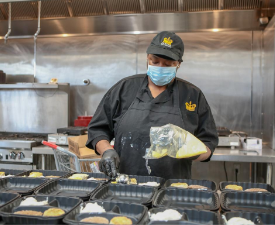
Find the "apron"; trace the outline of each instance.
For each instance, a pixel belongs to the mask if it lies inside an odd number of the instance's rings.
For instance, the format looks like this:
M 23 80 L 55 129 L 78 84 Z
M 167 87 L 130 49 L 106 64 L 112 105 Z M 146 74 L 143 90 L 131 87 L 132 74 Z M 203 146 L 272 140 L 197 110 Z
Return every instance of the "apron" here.
M 131 175 L 152 176 L 161 177 L 167 179 L 183 179 L 181 178 L 190 179 L 191 177 L 191 169 L 192 161 L 185 159 L 176 159 L 166 156 L 159 159 L 148 159 L 148 165 L 152 171 L 150 175 L 146 167 L 146 161 L 143 157 L 145 154 L 146 148 L 150 148 L 150 128 L 153 127 L 165 125 L 169 123 L 180 127 L 184 129 L 184 122 L 181 113 L 179 103 L 179 93 L 177 80 L 174 81 L 173 86 L 173 91 L 167 101 L 171 101 L 171 106 L 162 106 L 154 102 L 154 100 L 147 102 L 142 102 L 142 94 L 143 96 L 142 88 L 146 85 L 148 77 L 146 76 L 134 100 L 124 115 L 123 115 L 115 129 L 115 143 L 114 147 L 120 157 L 120 165 L 119 172 L 125 174 Z

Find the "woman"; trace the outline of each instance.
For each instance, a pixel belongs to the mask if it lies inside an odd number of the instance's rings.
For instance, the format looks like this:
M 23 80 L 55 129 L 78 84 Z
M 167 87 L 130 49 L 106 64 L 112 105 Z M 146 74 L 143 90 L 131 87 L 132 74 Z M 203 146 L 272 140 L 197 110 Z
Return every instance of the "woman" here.
M 166 179 L 177 178 L 191 178 L 191 170 L 192 160 L 201 161 L 209 161 L 216 146 L 218 141 L 215 123 L 209 106 L 201 90 L 192 84 L 176 77 L 176 72 L 180 67 L 184 50 L 184 45 L 180 37 L 171 32 L 164 31 L 155 36 L 147 50 L 147 57 L 148 69 L 146 75 L 137 75 L 125 78 L 120 81 L 111 88 L 104 97 L 97 109 L 95 114 L 88 127 L 88 141 L 86 146 L 93 149 L 102 156 L 100 163 L 100 170 L 111 177 L 116 177 L 117 172 L 133 175 L 149 175 L 146 166 L 144 157 L 146 149 L 150 147 L 150 143 L 149 132 L 151 127 L 162 126 L 170 123 L 178 126 L 188 131 L 193 134 L 205 144 L 207 148 L 207 152 L 197 157 L 186 159 L 175 159 L 166 156 L 160 159 L 149 160 L 148 164 L 151 169 L 151 176 L 155 176 L 162 177 Z M 110 145 L 110 141 L 115 137 L 115 143 L 114 148 Z

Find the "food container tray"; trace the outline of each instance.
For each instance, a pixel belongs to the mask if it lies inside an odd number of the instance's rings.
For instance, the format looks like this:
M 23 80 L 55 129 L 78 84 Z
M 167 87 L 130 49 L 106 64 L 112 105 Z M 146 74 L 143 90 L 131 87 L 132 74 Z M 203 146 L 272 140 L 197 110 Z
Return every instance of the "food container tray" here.
M 131 185 L 113 184 L 109 184 L 104 186 L 103 186 L 98 190 L 91 196 L 91 200 L 102 199 L 112 201 L 126 202 L 131 203 L 135 203 L 142 204 L 147 206 L 151 205 L 154 194 L 157 189 L 153 187 L 145 186 Z
M 155 197 L 153 202 L 153 206 L 157 207 L 161 207 L 161 206 L 165 207 L 182 208 L 190 208 L 204 210 L 214 210 L 212 211 L 218 210 L 219 206 L 220 207 L 218 194 L 213 192 L 202 191 L 187 189 L 162 189 L 160 190 L 159 190 Z
M 28 171 L 21 176 L 26 176 L 27 177 L 29 176 L 31 172 L 41 172 L 43 175 L 43 177 L 37 177 L 37 178 L 54 179 L 58 179 L 56 178 L 48 178 L 45 176 L 59 176 L 59 178 L 65 178 L 70 176 L 72 174 L 67 172 L 62 171 L 50 170 L 30 170 L 32 171 Z M 22 175 L 18 175 L 20 176 Z
M 4 206 L 14 200 L 20 197 L 20 195 L 16 193 L 15 193 L 4 192 L 0 193 L 0 208 Z
M 79 198 L 72 198 L 56 196 L 36 196 L 28 196 L 21 198 L 17 199 L 6 205 L 0 209 L 0 214 L 2 217 L 4 222 L 8 224 L 58 224 L 62 223 L 62 219 L 82 202 Z M 60 216 L 54 217 L 33 216 L 29 215 L 22 215 L 14 214 L 14 212 L 25 210 L 30 210 L 43 212 L 50 208 L 57 208 L 61 208 L 61 209 L 65 211 L 65 214 Z M 40 201 L 48 200 L 48 205 L 42 206 L 20 206 L 20 202 L 29 197 L 32 197 Z
M 217 184 L 215 182 L 207 180 L 202 180 L 184 179 L 170 179 L 166 181 L 164 185 L 164 188 L 178 188 L 176 187 L 171 187 L 169 186 L 173 183 L 187 183 L 189 185 L 198 185 L 206 187 L 208 189 L 203 189 L 207 191 L 216 192 L 217 190 Z
M 253 223 L 257 217 L 261 217 L 260 218 L 263 224 L 275 224 L 275 215 L 273 214 L 262 213 L 250 212 L 226 212 L 228 213 L 224 213 L 225 218 L 226 216 L 227 221 L 234 217 L 239 217 L 249 220 L 251 220 Z M 226 225 L 224 222 L 223 220 L 223 224 Z
M 18 176 L 22 176 L 26 174 L 27 174 L 28 171 L 27 170 L 23 170 L 9 169 L 0 169 L 0 172 L 5 172 L 6 177 L 8 175 Z M 0 179 L 2 178 L 1 176 Z
M 148 216 L 148 211 L 146 207 L 142 205 L 138 204 L 130 203 L 117 202 L 111 201 L 107 201 L 95 200 L 97 201 L 92 201 L 86 202 L 81 204 L 72 211 L 65 217 L 63 221 L 67 224 L 77 224 L 79 220 L 78 216 L 80 213 L 81 208 L 86 206 L 85 205 L 88 203 L 96 203 L 101 206 L 105 209 L 106 213 L 110 214 L 114 214 L 117 216 L 124 216 L 132 218 L 134 218 L 136 223 L 144 223 L 144 221 L 145 217 L 147 220 Z M 101 216 L 102 214 L 98 215 Z
M 222 192 L 221 195 L 221 206 L 223 210 L 228 211 L 246 211 L 262 213 L 275 213 L 275 194 L 265 193 L 240 192 Z
M 4 179 L 0 179 L 0 192 L 9 192 L 18 193 L 23 196 L 32 194 L 35 190 L 47 182 L 47 179 L 39 178 L 35 178 L 17 177 L 8 177 Z
M 156 188 L 161 188 L 164 184 L 165 183 L 165 179 L 161 178 L 162 177 L 148 176 L 141 176 L 133 175 L 129 175 L 129 178 L 134 178 L 136 179 L 138 184 L 140 183 L 155 182 L 159 183 L 160 185 Z
M 87 180 L 88 179 L 92 177 L 96 179 L 101 179 L 99 180 L 91 180 L 94 181 L 101 182 L 105 182 L 110 178 L 103 173 L 88 173 L 84 172 L 82 173 L 74 173 L 70 174 L 70 176 L 74 174 L 87 174 L 88 176 Z
M 36 194 L 43 195 L 61 196 L 72 197 L 78 197 L 82 199 L 83 200 L 89 200 L 91 194 L 98 189 L 101 185 L 99 182 L 89 181 L 76 180 L 64 179 L 57 179 L 59 180 L 54 180 L 48 183 L 40 188 L 36 191 Z
M 254 188 L 258 188 L 265 189 L 269 192 L 271 193 L 275 193 L 275 191 L 273 187 L 271 185 L 263 183 L 257 183 L 243 182 L 239 182 L 223 181 L 225 182 L 220 182 L 219 187 L 221 191 L 227 191 L 231 192 L 236 190 L 228 190 L 224 188 L 228 185 L 235 185 L 242 186 L 244 192 L 247 189 Z
M 148 224 L 149 225 L 171 225 L 169 224 L 178 225 L 201 225 L 200 223 L 196 223 L 188 221 L 153 221 Z
M 221 220 L 220 215 L 214 212 L 203 210 L 189 209 L 171 208 L 161 207 L 159 208 L 153 208 L 149 210 L 150 215 L 151 214 L 155 214 L 159 212 L 162 212 L 168 209 L 173 209 L 178 211 L 179 213 L 186 214 L 187 218 L 188 219 L 184 219 L 187 220 L 190 222 L 201 224 L 221 224 Z M 151 220 L 148 220 L 148 224 L 150 221 Z M 162 221 L 158 221 L 156 222 L 160 222 Z M 171 222 L 173 221 L 168 221 Z

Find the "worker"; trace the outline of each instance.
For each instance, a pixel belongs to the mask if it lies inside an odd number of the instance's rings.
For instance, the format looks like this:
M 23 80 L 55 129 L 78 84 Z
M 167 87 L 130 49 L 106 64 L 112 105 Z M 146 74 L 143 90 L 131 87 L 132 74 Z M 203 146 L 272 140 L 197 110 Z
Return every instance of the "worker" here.
M 102 157 L 99 163 L 100 170 L 112 178 L 116 177 L 118 172 L 124 174 L 149 176 L 144 157 L 146 149 L 150 147 L 150 128 L 168 124 L 172 124 L 184 129 L 191 133 L 204 143 L 207 148 L 207 152 L 195 157 L 184 159 L 177 159 L 166 156 L 159 159 L 148 159 L 148 165 L 151 170 L 150 176 L 155 176 L 170 179 L 191 178 L 191 170 L 192 160 L 205 162 L 209 161 L 218 142 L 216 127 L 210 108 L 202 91 L 194 85 L 177 77 L 176 74 L 181 65 L 184 49 L 184 45 L 182 40 L 179 36 L 172 32 L 163 31 L 155 36 L 147 50 L 147 74 L 136 75 L 124 78 L 114 85 L 105 95 L 101 101 L 88 127 L 88 140 L 86 145 L 88 148 L 95 149 L 96 153 L 101 155 Z M 110 141 L 115 138 L 114 148 L 110 145 Z

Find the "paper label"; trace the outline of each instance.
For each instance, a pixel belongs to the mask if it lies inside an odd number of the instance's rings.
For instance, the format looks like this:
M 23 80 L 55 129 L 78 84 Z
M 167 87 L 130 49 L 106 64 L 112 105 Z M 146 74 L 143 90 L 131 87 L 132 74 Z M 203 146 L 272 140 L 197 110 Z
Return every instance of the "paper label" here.
M 63 137 L 59 137 L 59 144 L 66 144 L 67 140 L 67 137 L 61 136 Z
M 56 138 L 52 137 L 48 137 L 48 142 L 56 143 Z

